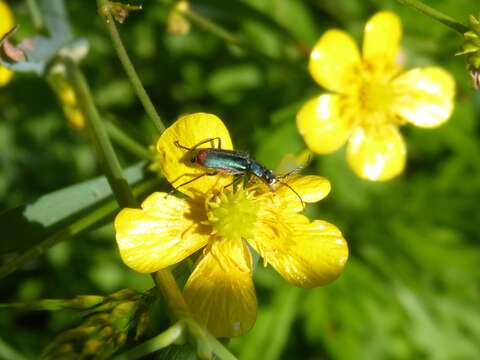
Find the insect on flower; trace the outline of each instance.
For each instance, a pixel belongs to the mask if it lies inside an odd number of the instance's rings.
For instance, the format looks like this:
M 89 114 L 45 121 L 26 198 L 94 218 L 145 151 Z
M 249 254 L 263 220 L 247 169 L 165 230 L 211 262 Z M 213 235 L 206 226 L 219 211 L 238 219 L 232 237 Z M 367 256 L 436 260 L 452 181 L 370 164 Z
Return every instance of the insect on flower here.
M 319 219 L 311 220 L 302 213 L 302 207 L 295 194 L 286 187 L 277 185 L 274 192 L 268 190 L 262 179 L 260 184 L 247 184 L 231 191 L 224 188 L 233 180 L 219 169 L 226 161 L 218 162 L 218 153 L 212 150 L 234 150 L 227 127 L 216 115 L 205 113 L 195 113 L 182 116 L 163 132 L 157 143 L 159 169 L 170 184 L 185 182 L 205 173 L 218 172 L 218 176 L 205 176 L 177 189 L 187 197 L 170 196 L 164 192 L 154 192 L 142 204 L 141 209 L 123 208 L 115 219 L 116 237 L 122 259 L 131 269 L 143 273 L 152 273 L 182 262 L 194 254 L 200 254 L 183 289 L 183 296 L 193 316 L 216 337 L 233 337 L 243 335 L 251 329 L 255 322 L 257 311 L 257 303 L 252 276 L 255 264 L 251 248 L 262 257 L 264 265 L 269 265 L 291 284 L 303 288 L 312 288 L 328 284 L 340 276 L 348 258 L 348 246 L 341 232 L 335 225 Z M 317 203 L 329 194 L 331 187 L 328 179 L 315 175 L 295 175 L 281 180 L 293 187 L 306 203 Z M 254 177 L 250 162 L 235 156 L 227 156 L 241 171 L 228 163 L 227 169 L 246 180 L 248 175 Z M 221 138 L 221 146 L 217 146 L 217 139 L 210 143 L 205 139 Z M 201 165 L 212 165 L 208 160 L 215 161 L 215 169 Z
M 249 181 L 252 175 L 256 177 L 266 184 L 267 184 L 271 191 L 275 191 L 274 185 L 278 183 L 289 188 L 299 199 L 304 207 L 304 202 L 298 193 L 289 185 L 281 180 L 281 179 L 296 173 L 302 169 L 304 165 L 299 166 L 283 176 L 276 176 L 273 172 L 250 157 L 250 155 L 246 152 L 222 149 L 220 137 L 206 139 L 198 143 L 191 148 L 181 145 L 178 140 L 174 142 L 176 146 L 187 151 L 187 162 L 211 171 L 199 175 L 175 187 L 175 190 L 205 176 L 213 176 L 221 173 L 235 176 L 233 182 L 225 187 L 236 184 L 237 181 L 243 178 Z M 212 148 L 200 148 L 198 147 L 209 142 L 212 144 Z M 218 144 L 215 148 L 215 140 Z

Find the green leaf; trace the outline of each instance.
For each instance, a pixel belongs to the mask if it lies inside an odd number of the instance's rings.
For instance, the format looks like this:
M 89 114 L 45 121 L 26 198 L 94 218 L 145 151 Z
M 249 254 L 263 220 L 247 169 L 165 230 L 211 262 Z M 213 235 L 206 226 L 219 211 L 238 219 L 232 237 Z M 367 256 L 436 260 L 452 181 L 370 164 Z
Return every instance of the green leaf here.
M 240 64 L 242 65 L 237 65 L 219 68 L 208 77 L 207 88 L 209 92 L 220 100 L 226 103 L 235 102 L 242 98 L 244 92 L 254 89 L 262 84 L 262 76 L 259 70 L 251 64 Z
M 105 177 L 101 177 L 86 181 L 45 195 L 28 204 L 8 210 L 0 214 L 0 223 L 2 223 L 2 240 L 0 244 L 0 254 L 24 250 L 44 239 L 66 224 L 71 222 L 87 212 L 94 206 L 110 197 L 112 193 Z M 130 185 L 142 180 L 144 163 L 140 163 L 129 168 L 125 172 L 125 176 Z
M 158 360 L 194 360 L 198 359 L 195 351 L 190 344 L 185 344 L 178 346 L 169 346 L 168 348 L 160 350 L 158 353 Z

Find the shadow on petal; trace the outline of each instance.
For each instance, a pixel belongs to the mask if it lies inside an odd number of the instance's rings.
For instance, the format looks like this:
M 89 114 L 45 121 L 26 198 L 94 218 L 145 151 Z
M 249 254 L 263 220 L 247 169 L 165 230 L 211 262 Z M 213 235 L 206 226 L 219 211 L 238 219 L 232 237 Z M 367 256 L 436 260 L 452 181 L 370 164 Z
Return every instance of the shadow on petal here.
M 212 334 L 217 337 L 233 337 L 245 334 L 255 323 L 257 306 L 251 270 L 251 255 L 246 245 L 240 240 L 218 240 L 207 250 L 198 263 L 185 286 L 184 295 L 187 302 L 196 319 L 207 327 Z

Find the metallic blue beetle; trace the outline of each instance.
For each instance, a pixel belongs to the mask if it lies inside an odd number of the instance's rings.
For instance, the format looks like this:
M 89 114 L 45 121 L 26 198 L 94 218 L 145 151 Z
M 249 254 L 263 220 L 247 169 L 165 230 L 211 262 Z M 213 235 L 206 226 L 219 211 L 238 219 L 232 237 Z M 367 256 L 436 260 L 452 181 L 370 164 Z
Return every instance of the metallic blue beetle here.
M 300 200 L 304 207 L 304 203 L 300 196 L 291 186 L 279 179 L 298 171 L 300 168 L 296 169 L 285 176 L 279 177 L 275 176 L 272 171 L 251 158 L 248 153 L 231 150 L 221 149 L 221 138 L 215 137 L 202 141 L 191 148 L 181 145 L 178 141 L 174 142 L 176 146 L 187 151 L 190 156 L 187 160 L 192 164 L 199 166 L 208 170 L 213 170 L 213 172 L 207 172 L 175 187 L 175 190 L 196 180 L 204 176 L 212 176 L 220 173 L 237 176 L 245 176 L 249 177 L 252 175 L 258 178 L 263 182 L 268 185 L 271 190 L 275 191 L 274 186 L 277 182 L 286 186 L 294 192 Z M 207 148 L 197 148 L 200 146 L 209 142 L 214 145 L 215 140 L 218 141 L 217 147 Z

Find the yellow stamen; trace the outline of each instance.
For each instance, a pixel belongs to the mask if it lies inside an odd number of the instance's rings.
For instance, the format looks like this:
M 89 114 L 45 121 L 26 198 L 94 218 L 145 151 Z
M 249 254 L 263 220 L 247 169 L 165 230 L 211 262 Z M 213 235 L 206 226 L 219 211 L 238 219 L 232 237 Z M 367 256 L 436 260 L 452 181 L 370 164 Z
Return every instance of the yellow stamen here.
M 358 69 L 358 77 L 352 82 L 350 91 L 345 100 L 345 107 L 352 118 L 354 124 L 361 125 L 365 127 L 383 125 L 393 119 L 389 115 L 395 95 L 391 83 L 391 79 L 390 72 L 386 71 L 381 71 L 373 67 L 365 66 Z
M 387 110 L 390 106 L 392 101 L 392 95 L 391 87 L 388 83 L 384 83 L 377 81 L 370 82 L 364 82 L 361 87 L 359 93 L 359 100 L 362 107 L 365 112 L 379 112 Z
M 210 223 L 213 229 L 212 233 L 222 237 L 232 239 L 249 238 L 254 224 L 257 219 L 257 212 L 258 208 L 253 201 L 253 194 L 245 190 L 241 189 L 234 192 L 223 192 L 217 196 L 207 201 L 207 215 Z

